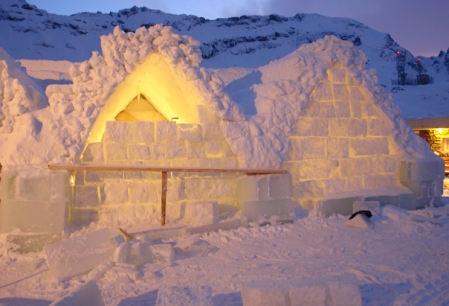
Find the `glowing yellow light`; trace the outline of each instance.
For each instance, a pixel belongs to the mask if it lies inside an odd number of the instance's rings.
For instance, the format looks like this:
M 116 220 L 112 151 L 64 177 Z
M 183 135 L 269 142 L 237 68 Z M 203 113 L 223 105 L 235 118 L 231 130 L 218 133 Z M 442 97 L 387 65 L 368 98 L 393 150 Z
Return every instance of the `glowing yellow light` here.
M 443 130 L 442 128 L 437 128 L 439 129 L 435 129 L 437 130 L 439 134 L 442 134 Z
M 104 133 L 105 125 L 106 121 L 115 121 L 117 116 L 126 109 L 131 102 L 136 100 L 137 104 L 118 117 L 126 121 L 133 121 L 136 116 L 135 110 L 142 101 L 140 95 L 164 118 L 168 118 L 178 117 L 176 123 L 199 123 L 198 112 L 198 106 L 205 104 L 204 97 L 198 89 L 194 81 L 188 80 L 182 72 L 177 70 L 177 68 L 166 60 L 164 56 L 160 54 L 151 54 L 120 84 L 116 88 L 109 98 L 91 130 L 91 132 L 86 144 L 101 141 Z M 132 117 L 128 116 L 130 110 Z M 140 117 L 134 120 L 142 120 Z

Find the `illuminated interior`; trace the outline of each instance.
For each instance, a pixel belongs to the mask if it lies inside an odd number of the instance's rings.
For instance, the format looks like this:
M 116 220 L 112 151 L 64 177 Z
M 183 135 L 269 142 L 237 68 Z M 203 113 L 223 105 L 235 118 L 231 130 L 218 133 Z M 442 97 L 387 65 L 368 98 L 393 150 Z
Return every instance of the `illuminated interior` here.
M 126 122 L 141 121 L 153 121 L 151 122 L 160 121 L 169 121 L 163 115 L 156 110 L 150 102 L 146 100 L 146 98 L 141 95 L 133 99 L 124 110 L 121 111 L 115 118 L 116 121 Z
M 102 141 L 105 129 L 105 121 L 151 121 L 170 120 L 177 117 L 176 123 L 199 123 L 197 109 L 199 104 L 203 104 L 204 98 L 193 83 L 187 79 L 181 71 L 167 61 L 163 55 L 159 54 L 150 54 L 122 83 L 118 85 L 107 101 L 102 111 L 94 124 L 86 143 L 97 142 Z

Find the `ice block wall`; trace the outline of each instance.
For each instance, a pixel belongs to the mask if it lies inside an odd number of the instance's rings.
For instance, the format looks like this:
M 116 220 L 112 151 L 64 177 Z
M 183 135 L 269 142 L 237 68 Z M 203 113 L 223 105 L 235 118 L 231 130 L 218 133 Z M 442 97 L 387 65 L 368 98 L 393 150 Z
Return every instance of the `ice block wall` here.
M 289 148 L 284 167 L 291 172 L 293 181 L 293 199 L 306 208 L 311 208 L 324 199 L 346 194 L 358 193 L 385 187 L 401 187 L 399 181 L 399 170 L 400 160 L 394 149 L 390 136 L 391 132 L 377 112 L 373 101 L 369 100 L 364 93 L 364 88 L 350 77 L 346 68 L 335 66 L 327 71 L 327 79 L 322 80 L 314 90 L 307 105 L 298 119 L 289 140 Z
M 225 140 L 219 125 L 211 123 L 197 124 L 177 124 L 173 121 L 143 122 L 129 122 L 107 121 L 103 142 L 87 144 L 80 161 L 89 164 L 95 164 L 166 167 L 232 168 L 238 168 L 238 162 Z M 130 216 L 143 217 L 150 221 L 159 222 L 161 195 L 161 172 L 139 172 L 77 171 L 76 176 L 75 196 L 73 210 L 75 223 L 84 223 L 97 220 L 103 220 L 109 224 L 119 224 Z M 235 198 L 237 174 L 203 173 L 169 173 L 167 195 L 167 208 L 168 220 L 179 220 L 184 218 L 189 210 L 186 206 L 204 202 L 216 202 L 220 213 L 227 210 L 237 211 Z
M 47 171 L 28 169 L 18 173 L 2 171 L 2 179 L 0 184 L 1 190 L 0 196 L 1 200 L 0 225 L 1 233 L 8 233 L 18 229 L 24 233 L 61 233 L 64 227 L 66 216 L 66 205 L 70 198 L 69 173 L 66 171 Z

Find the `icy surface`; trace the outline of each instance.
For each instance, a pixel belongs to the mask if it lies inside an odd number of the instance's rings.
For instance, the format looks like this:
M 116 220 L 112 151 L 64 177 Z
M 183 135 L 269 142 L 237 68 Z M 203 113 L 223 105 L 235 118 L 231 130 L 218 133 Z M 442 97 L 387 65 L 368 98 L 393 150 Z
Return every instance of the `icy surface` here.
M 48 265 L 52 273 L 55 277 L 63 279 L 67 278 L 90 271 L 113 254 L 114 250 L 114 246 L 110 243 L 111 233 L 108 228 L 105 228 L 84 234 L 49 245 L 44 248 Z
M 95 280 L 93 280 L 83 285 L 79 288 L 66 296 L 50 304 L 52 306 L 82 306 L 86 305 L 97 306 L 103 306 L 105 305 L 101 295 L 101 293 Z
M 423 217 L 421 222 L 407 220 L 395 221 L 385 216 L 372 216 L 374 227 L 370 230 L 347 228 L 347 217 L 336 215 L 326 219 L 307 216 L 302 209 L 296 209 L 296 217 L 293 224 L 223 230 L 206 234 L 196 234 L 185 237 L 171 238 L 164 243 L 176 244 L 173 265 L 163 268 L 149 263 L 137 270 L 129 265 L 111 267 L 103 261 L 98 263 L 99 267 L 97 284 L 106 305 L 156 303 L 158 289 L 176 286 L 181 288 L 207 286 L 212 288 L 212 299 L 215 305 L 243 305 L 241 292 L 243 284 L 261 280 L 299 282 L 309 279 L 336 277 L 351 274 L 356 277 L 364 305 L 443 305 L 449 301 L 449 260 L 445 253 L 448 248 L 449 206 L 418 210 L 416 217 Z M 81 281 L 90 279 L 88 274 L 57 282 L 47 268 L 45 252 L 41 251 L 34 254 L 13 254 L 0 256 L 0 268 L 4 271 L 0 275 L 0 303 L 13 303 L 29 299 L 36 302 L 57 300 L 79 287 Z M 5 236 L 0 236 L 0 251 L 6 247 Z M 440 225 L 434 224 L 428 220 L 440 221 Z

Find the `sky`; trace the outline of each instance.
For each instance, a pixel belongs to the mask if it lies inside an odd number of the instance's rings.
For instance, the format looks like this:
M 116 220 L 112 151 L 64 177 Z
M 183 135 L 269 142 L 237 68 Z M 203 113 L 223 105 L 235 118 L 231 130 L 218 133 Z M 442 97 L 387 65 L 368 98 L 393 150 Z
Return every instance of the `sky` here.
M 224 1 L 216 0 L 79 0 L 75 1 L 59 0 L 27 0 L 27 2 L 55 14 L 69 15 L 81 12 L 95 12 L 99 11 L 105 13 L 114 12 L 134 6 L 145 6 L 152 9 L 158 9 L 167 13 L 193 15 L 210 19 L 246 15 L 262 15 L 277 14 L 289 17 L 299 13 L 315 13 L 332 17 L 342 17 L 355 19 L 378 31 L 388 33 L 403 47 L 407 49 L 416 56 L 437 56 L 440 50 L 446 51 L 449 47 L 449 0 L 312 0 L 228 0 Z

